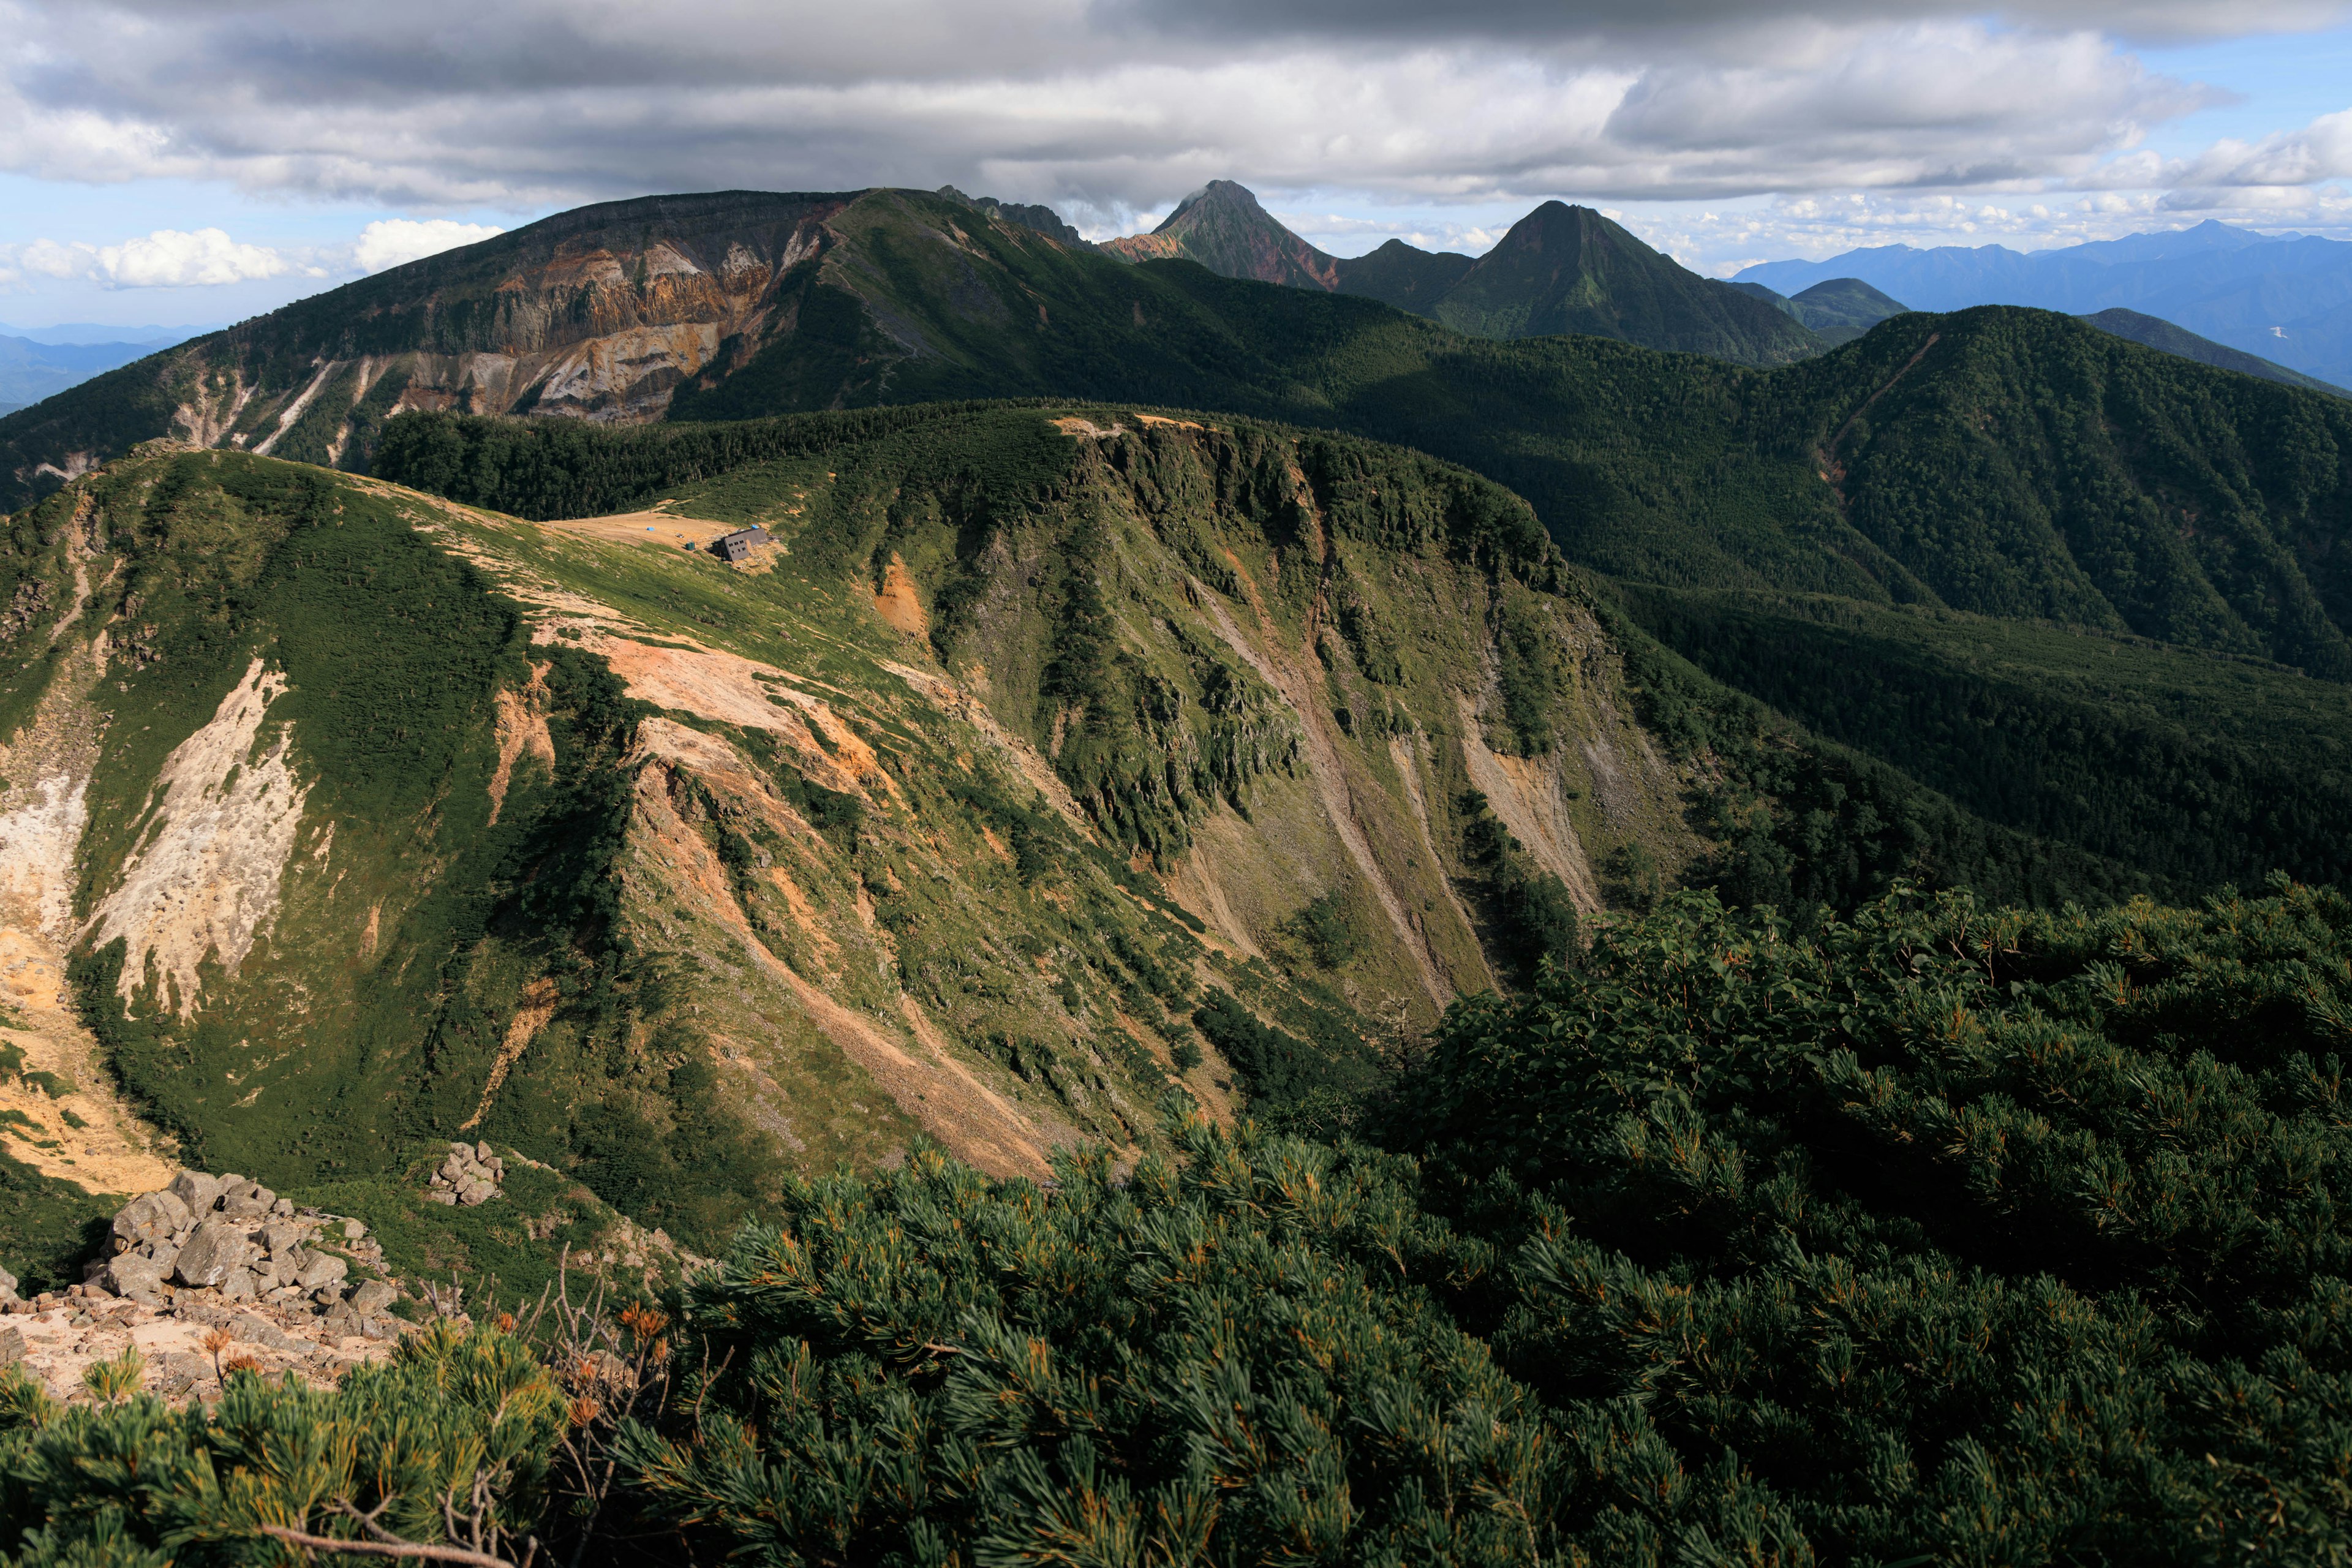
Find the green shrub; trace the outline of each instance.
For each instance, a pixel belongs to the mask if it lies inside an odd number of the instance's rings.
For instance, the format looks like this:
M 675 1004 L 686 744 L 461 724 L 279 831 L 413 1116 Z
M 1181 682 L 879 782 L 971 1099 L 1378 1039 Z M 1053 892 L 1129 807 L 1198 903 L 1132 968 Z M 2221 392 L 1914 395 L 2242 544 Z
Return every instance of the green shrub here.
M 1553 973 L 1525 998 L 1460 1005 L 1391 1101 L 1385 1136 L 1426 1156 L 1437 1187 L 1499 1241 L 1520 1236 L 1510 1300 L 1486 1318 L 1500 1363 L 1540 1392 L 1618 1486 L 1738 1467 L 1791 1535 L 1825 1558 L 2134 1562 L 2341 1560 L 2352 1491 L 2341 1413 L 2352 1388 L 2352 1119 L 2344 1115 L 2344 1047 L 2352 1008 L 2352 900 L 2285 884 L 2272 898 L 2042 916 L 1902 892 L 1801 940 L 1772 918 L 1735 918 L 1707 895 L 1678 894 L 1648 921 L 1600 922 L 1580 967 Z
M 409 1542 L 445 1542 L 450 1535 L 445 1503 L 467 1519 L 481 1505 L 487 1541 L 544 1531 L 551 1468 L 567 1423 L 565 1395 L 522 1342 L 490 1328 L 462 1331 L 443 1322 L 406 1341 L 391 1362 L 355 1367 L 333 1391 L 231 1371 L 217 1405 L 170 1407 L 154 1395 L 131 1394 L 60 1408 L 16 1367 L 0 1376 L 0 1545 L 18 1564 L 157 1567 L 284 1563 L 290 1550 L 261 1533 L 269 1525 L 344 1539 L 362 1535 L 342 1504 L 371 1514 L 379 1527 Z
M 680 1331 L 701 1372 L 698 1422 L 634 1433 L 624 1453 L 647 1508 L 711 1554 L 770 1563 L 1087 1563 L 1320 1562 L 1523 1562 L 1559 1551 L 1556 1505 L 1573 1488 L 1572 1463 L 1530 1401 L 1412 1280 L 1454 1256 L 1454 1240 L 1415 1209 L 1409 1165 L 1374 1153 L 1255 1135 L 1230 1141 L 1198 1121 L 1181 1131 L 1181 1159 L 1149 1159 L 1122 1184 L 1101 1157 L 1062 1164 L 1053 1188 L 989 1181 L 926 1150 L 896 1173 L 798 1186 L 770 1225 L 747 1229 L 719 1276 L 691 1292 Z

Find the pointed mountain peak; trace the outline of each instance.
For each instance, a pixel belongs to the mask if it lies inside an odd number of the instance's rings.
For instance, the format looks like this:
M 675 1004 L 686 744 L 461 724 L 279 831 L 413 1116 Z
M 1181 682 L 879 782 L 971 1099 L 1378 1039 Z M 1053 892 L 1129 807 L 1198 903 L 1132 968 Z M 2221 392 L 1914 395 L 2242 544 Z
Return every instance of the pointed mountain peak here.
M 1130 262 L 1174 258 L 1193 260 L 1223 276 L 1329 290 L 1338 288 L 1338 261 L 1286 228 L 1263 207 L 1251 191 L 1231 180 L 1215 180 L 1188 196 L 1150 235 L 1127 237 L 1107 242 L 1101 248 Z
M 1759 366 L 1783 363 L 1820 352 L 1822 340 L 1777 304 L 1691 272 L 1598 211 L 1553 200 L 1528 213 L 1429 310 L 1444 324 L 1475 335 L 1507 338 L 1570 333 L 1608 336 L 1658 348 L 1699 353 Z
M 1200 216 L 1221 210 L 1280 226 L 1265 210 L 1252 191 L 1232 180 L 1213 180 L 1183 198 L 1167 218 L 1153 230 L 1154 234 L 1170 233 L 1191 217 L 1197 223 L 1196 209 L 1206 209 Z

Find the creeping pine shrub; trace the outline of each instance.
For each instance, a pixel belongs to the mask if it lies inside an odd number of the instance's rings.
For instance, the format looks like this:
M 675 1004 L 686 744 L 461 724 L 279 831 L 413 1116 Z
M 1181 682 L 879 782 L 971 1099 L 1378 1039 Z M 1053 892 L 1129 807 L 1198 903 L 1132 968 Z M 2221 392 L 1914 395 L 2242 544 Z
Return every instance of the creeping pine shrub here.
M 172 1408 L 110 1374 L 90 1380 L 100 1403 L 59 1407 L 18 1367 L 0 1373 L 0 1547 L 19 1568 L 152 1568 L 288 1563 L 291 1549 L 262 1533 L 269 1525 L 345 1540 L 363 1533 L 352 1510 L 369 1515 L 379 1529 L 411 1543 L 446 1541 L 448 1501 L 465 1517 L 482 1508 L 485 1542 L 520 1541 L 540 1526 L 553 1457 L 567 1424 L 564 1395 L 521 1340 L 488 1328 L 467 1331 L 441 1323 L 407 1341 L 391 1362 L 354 1368 L 332 1392 L 231 1370 L 217 1405 Z
M 1677 894 L 1649 920 L 1601 921 L 1580 966 L 1550 972 L 1524 997 L 1458 1005 L 1389 1109 L 1385 1136 L 1425 1155 L 1424 1181 L 1499 1239 L 1517 1232 L 1511 1305 L 1488 1321 L 1498 1363 L 1541 1394 L 1601 1488 L 1652 1502 L 1735 1467 L 1789 1561 L 2195 1563 L 2352 1561 L 2352 1131 L 2345 1050 L 2352 1037 L 2352 900 L 2282 882 L 2272 897 L 2049 916 L 1898 892 L 1801 941 L 1774 917 L 1735 917 L 1707 895 Z M 1601 1513 L 1585 1539 L 1615 1561 L 1654 1561 L 1673 1540 Z
M 896 1170 L 791 1183 L 719 1268 L 683 1287 L 667 1315 L 634 1307 L 627 1376 L 574 1325 L 542 1369 L 510 1335 L 435 1330 L 328 1394 L 233 1373 L 218 1408 L 167 1412 L 121 1363 L 92 1373 L 93 1405 L 58 1410 L 17 1373 L 0 1377 L 0 1551 L 41 1567 L 287 1563 L 267 1523 L 349 1539 L 368 1510 L 410 1542 L 446 1542 L 453 1489 L 495 1514 L 494 1542 L 565 1536 L 587 1563 L 631 1560 L 995 1568 L 1208 1563 L 1459 1565 L 2352 1563 L 2352 1129 L 2344 1059 L 2352 1031 L 2352 899 L 2283 882 L 2267 897 L 2041 915 L 1903 891 L 1808 932 L 1681 893 L 1647 916 L 1596 919 L 1575 966 L 1542 965 L 1529 991 L 1460 1003 L 1359 1124 L 1391 1148 L 1183 1121 L 1123 1180 L 1103 1154 L 1062 1159 L 1051 1184 L 987 1178 L 921 1145 Z M 1247 1010 L 1213 991 L 1202 1011 L 1239 1031 Z
M 1104 1156 L 1062 1163 L 1053 1187 L 989 1180 L 926 1149 L 888 1173 L 805 1184 L 788 1195 L 773 1226 L 747 1228 L 719 1275 L 691 1289 L 679 1338 L 703 1368 L 695 1419 L 638 1433 L 625 1453 L 646 1504 L 711 1554 L 768 1563 L 1527 1563 L 1558 1558 L 1559 1504 L 1575 1490 L 1577 1461 L 1533 1401 L 1446 1314 L 1423 1282 L 1493 1261 L 1421 1213 L 1409 1163 L 1370 1152 L 1252 1133 L 1229 1138 L 1200 1121 L 1175 1129 L 1178 1156 L 1149 1158 L 1121 1184 Z

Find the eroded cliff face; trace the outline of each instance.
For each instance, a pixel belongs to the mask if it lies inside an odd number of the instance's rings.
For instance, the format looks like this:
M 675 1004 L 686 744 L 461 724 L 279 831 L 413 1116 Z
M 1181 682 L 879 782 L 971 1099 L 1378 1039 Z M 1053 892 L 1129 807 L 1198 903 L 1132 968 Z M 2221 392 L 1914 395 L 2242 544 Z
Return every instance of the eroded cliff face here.
M 194 443 L 331 464 L 362 457 L 376 425 L 414 407 L 632 423 L 659 417 L 677 387 L 711 366 L 724 343 L 754 352 L 778 325 L 781 282 L 797 267 L 821 258 L 832 242 L 824 221 L 849 198 L 746 198 L 654 224 L 578 226 L 487 258 L 454 279 L 419 279 L 411 297 L 383 304 L 347 300 L 348 321 L 321 316 L 310 332 L 282 333 L 284 344 L 213 341 L 191 355 L 194 373 L 172 413 L 173 435 Z M 347 352 L 373 342 L 390 353 Z M 612 243 L 634 227 L 634 246 Z

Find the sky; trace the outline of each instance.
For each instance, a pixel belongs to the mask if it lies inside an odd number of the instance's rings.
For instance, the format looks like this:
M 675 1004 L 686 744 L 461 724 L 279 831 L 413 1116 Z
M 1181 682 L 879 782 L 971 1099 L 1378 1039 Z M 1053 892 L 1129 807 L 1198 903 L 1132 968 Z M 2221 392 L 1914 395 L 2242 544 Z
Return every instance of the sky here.
M 1054 206 L 1092 238 L 1146 229 L 1209 178 L 1238 179 L 1288 225 L 1335 254 L 1360 254 L 1390 238 L 1477 253 L 1546 198 L 1595 205 L 1703 273 L 1878 244 L 2055 246 L 2206 220 L 2352 240 L 2352 0 L 2064 0 L 2000 9 L 1862 0 L 0 0 L 0 324 L 215 325 L 583 203 L 677 190 L 940 186 Z

